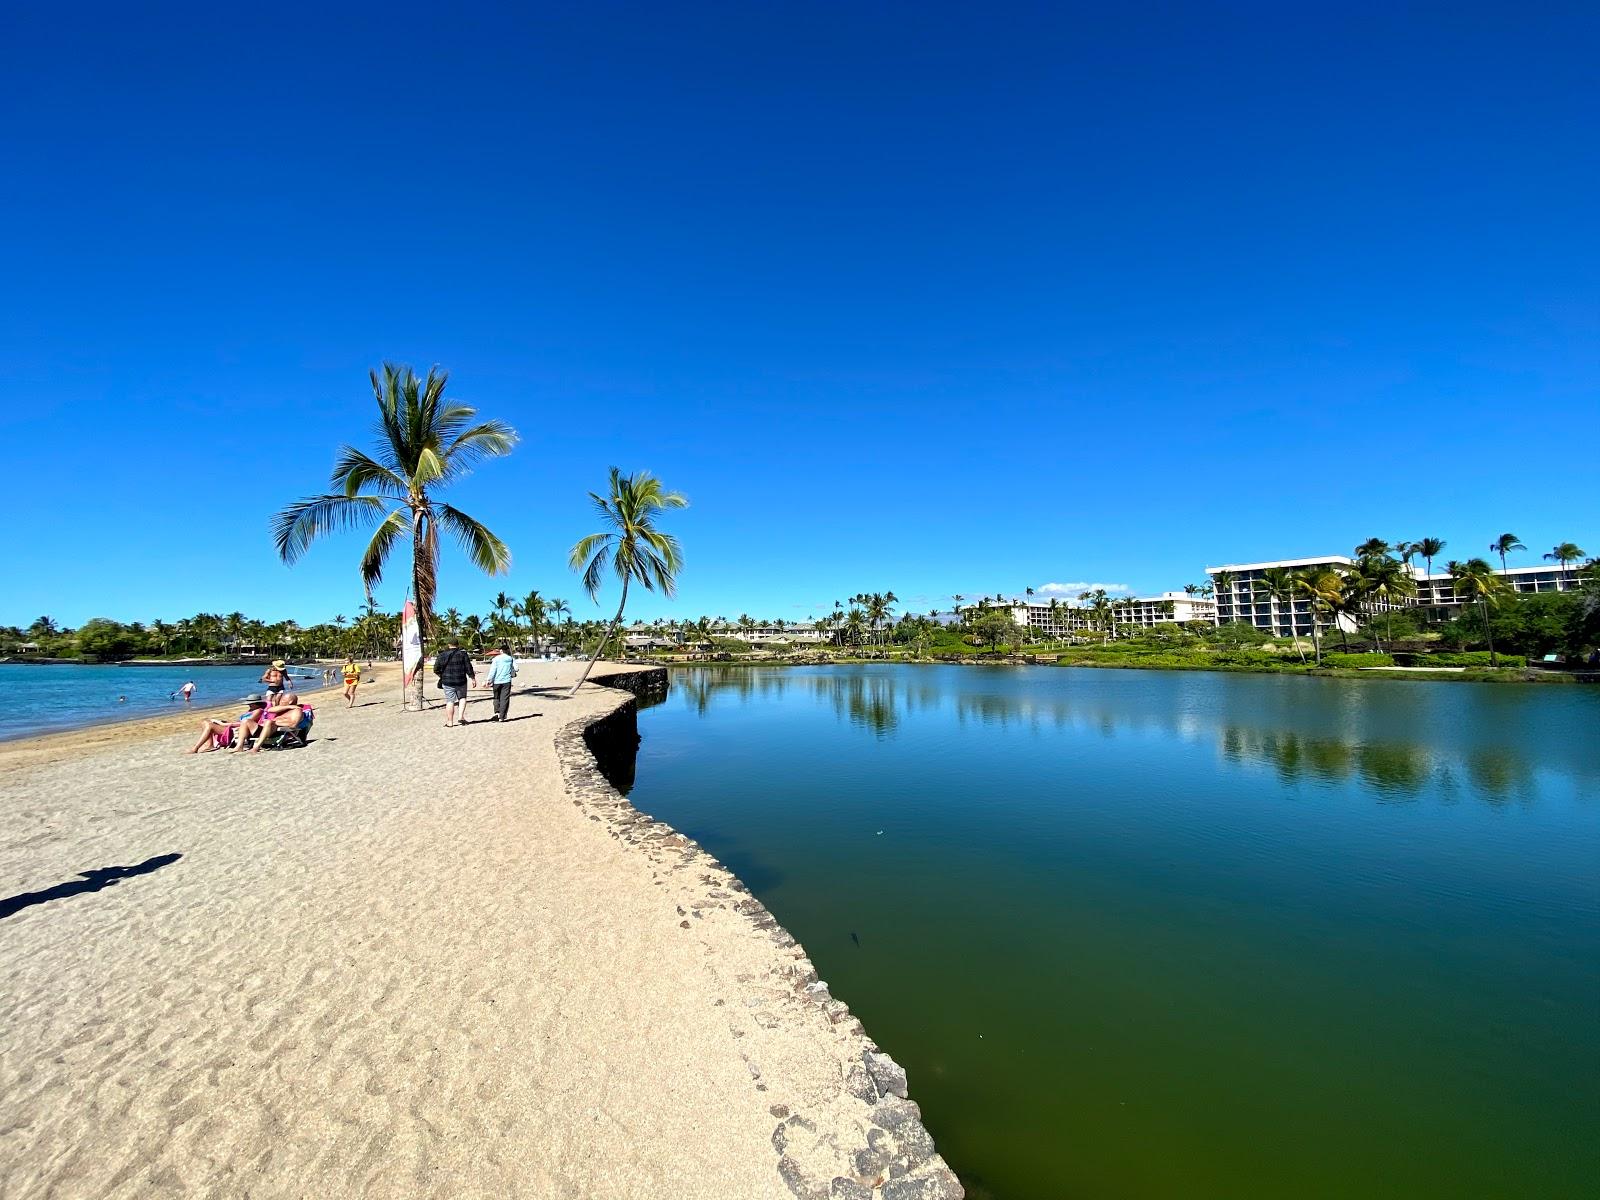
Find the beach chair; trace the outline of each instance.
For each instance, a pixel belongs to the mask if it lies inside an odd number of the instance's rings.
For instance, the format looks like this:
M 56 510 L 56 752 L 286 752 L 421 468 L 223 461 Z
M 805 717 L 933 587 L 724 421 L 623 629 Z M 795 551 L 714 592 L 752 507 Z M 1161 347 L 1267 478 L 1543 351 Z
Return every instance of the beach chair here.
M 295 730 L 277 729 L 265 748 L 270 749 L 282 749 L 303 748 L 307 746 L 310 733 L 314 724 L 315 716 L 313 709 L 309 706 L 303 706 L 306 720 Z

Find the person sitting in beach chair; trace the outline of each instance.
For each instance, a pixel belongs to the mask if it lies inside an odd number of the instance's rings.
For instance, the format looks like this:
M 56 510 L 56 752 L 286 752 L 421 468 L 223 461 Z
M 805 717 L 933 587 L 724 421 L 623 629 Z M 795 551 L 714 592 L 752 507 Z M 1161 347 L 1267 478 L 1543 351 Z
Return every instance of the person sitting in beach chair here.
M 314 720 L 312 709 L 299 703 L 297 693 L 289 692 L 274 705 L 263 708 L 243 724 L 231 752 L 247 751 L 255 753 L 271 744 L 306 745 L 306 736 Z M 256 740 L 253 747 L 249 744 L 253 736 Z
M 241 700 L 247 707 L 245 712 L 239 714 L 237 718 L 231 721 L 219 718 L 208 719 L 202 723 L 200 739 L 187 752 L 193 754 L 226 748 L 233 745 L 238 736 L 238 731 L 267 708 L 266 700 L 260 694 L 250 694 Z

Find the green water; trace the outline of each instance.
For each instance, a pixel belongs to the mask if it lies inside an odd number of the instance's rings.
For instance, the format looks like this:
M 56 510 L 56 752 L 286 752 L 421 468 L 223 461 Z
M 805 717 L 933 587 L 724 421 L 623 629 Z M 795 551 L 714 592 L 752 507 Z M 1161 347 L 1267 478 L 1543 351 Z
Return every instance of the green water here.
M 1600 689 L 1335 680 L 1204 673 L 889 666 L 674 672 L 670 699 L 643 714 L 634 803 L 691 834 L 737 871 L 807 948 L 823 976 L 907 1070 L 931 1131 L 974 1197 L 1579 1197 L 1600 1190 Z

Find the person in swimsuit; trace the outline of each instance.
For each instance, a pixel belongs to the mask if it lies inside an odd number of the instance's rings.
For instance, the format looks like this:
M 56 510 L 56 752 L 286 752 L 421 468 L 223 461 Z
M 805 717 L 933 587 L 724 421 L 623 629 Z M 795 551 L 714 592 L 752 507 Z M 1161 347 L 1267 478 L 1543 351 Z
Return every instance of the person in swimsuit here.
M 239 729 L 266 708 L 266 701 L 258 694 L 252 694 L 243 698 L 241 702 L 247 704 L 247 709 L 232 721 L 210 719 L 202 723 L 200 739 L 186 752 L 192 754 L 206 752 L 232 745 Z
M 186 703 L 191 702 L 196 686 L 193 681 L 188 681 L 179 689 Z
M 274 660 L 269 668 L 264 672 L 259 681 L 266 685 L 266 698 L 270 704 L 280 698 L 284 690 L 286 677 L 286 664 L 284 660 Z
M 353 707 L 357 689 L 361 681 L 361 669 L 348 655 L 342 667 L 342 672 L 344 683 L 344 695 L 348 701 L 347 707 Z

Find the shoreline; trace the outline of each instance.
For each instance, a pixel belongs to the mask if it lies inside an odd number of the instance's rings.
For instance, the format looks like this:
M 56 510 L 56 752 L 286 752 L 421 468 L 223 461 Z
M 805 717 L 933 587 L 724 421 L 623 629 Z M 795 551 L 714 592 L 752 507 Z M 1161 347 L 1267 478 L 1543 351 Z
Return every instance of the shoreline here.
M 841 657 L 836 659 L 796 661 L 760 660 L 665 660 L 647 663 L 642 660 L 630 660 L 631 665 L 664 667 L 668 669 L 715 668 L 794 668 L 875 665 L 990 667 L 1038 667 L 1052 669 L 1137 670 L 1168 672 L 1205 672 L 1317 678 L 1411 680 L 1421 682 L 1557 685 L 1600 683 L 1600 671 L 1547 670 L 1516 668 L 1489 669 L 1465 667 L 1309 667 L 1301 670 L 1296 663 L 1281 669 L 1222 663 L 1200 665 L 1094 662 L 1017 661 L 973 658 L 952 659 L 858 658 Z
M 258 755 L 189 755 L 159 718 L 108 746 L 51 736 L 0 748 L 0 871 L 13 903 L 0 944 L 0 1077 L 13 1121 L 0 1135 L 0 1191 L 140 1195 L 171 1186 L 202 1193 L 551 1195 L 952 1200 L 963 1192 L 934 1149 L 899 1070 L 817 978 L 803 950 L 733 875 L 687 838 L 639 811 L 606 780 L 599 756 L 632 762 L 638 700 L 665 683 L 665 671 L 608 665 L 571 701 L 563 699 L 581 663 L 524 669 L 507 725 L 485 723 L 486 693 L 473 692 L 471 727 L 446 731 L 438 714 L 402 714 L 392 692 L 321 712 L 309 748 Z
M 225 713 L 230 720 L 237 712 L 236 700 L 208 700 L 203 703 L 174 701 L 170 708 L 155 711 L 112 713 L 83 723 L 38 730 L 26 730 L 15 733 L 0 731 L 0 766 L 6 766 L 12 751 L 31 751 L 68 750 L 73 746 L 95 746 L 130 737 L 139 738 L 163 735 L 185 729 L 196 729 L 200 721 Z M 342 695 L 343 682 L 336 682 L 295 689 L 308 698 L 325 694 L 336 687 Z M 380 663 L 371 670 L 376 676 L 385 670 L 399 672 L 398 664 Z M 61 665 L 97 665 L 93 664 L 56 664 Z

